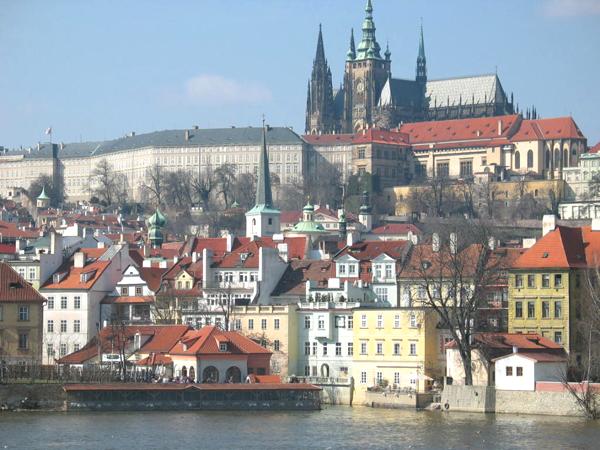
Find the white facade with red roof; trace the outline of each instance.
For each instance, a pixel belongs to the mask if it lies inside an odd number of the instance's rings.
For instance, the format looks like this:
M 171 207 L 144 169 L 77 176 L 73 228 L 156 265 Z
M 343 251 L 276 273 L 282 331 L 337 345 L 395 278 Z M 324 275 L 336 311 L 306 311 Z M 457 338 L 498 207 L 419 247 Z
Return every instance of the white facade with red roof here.
M 120 279 L 125 268 L 132 264 L 126 245 L 117 245 L 107 248 L 82 248 L 70 259 L 64 263 L 40 289 L 40 293 L 48 300 L 44 308 L 44 335 L 43 362 L 49 363 L 83 347 L 98 331 L 102 327 L 100 305 L 104 297 L 113 290 Z
M 520 353 L 517 349 L 514 353 L 494 359 L 495 381 L 496 390 L 528 391 L 536 391 L 536 382 L 562 382 L 567 372 L 567 360 L 566 355 L 540 352 L 536 353 Z

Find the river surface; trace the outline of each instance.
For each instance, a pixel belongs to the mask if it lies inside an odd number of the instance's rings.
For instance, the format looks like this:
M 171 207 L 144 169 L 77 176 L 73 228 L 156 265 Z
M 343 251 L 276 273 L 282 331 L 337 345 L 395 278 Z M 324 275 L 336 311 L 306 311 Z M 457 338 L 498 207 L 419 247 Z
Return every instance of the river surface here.
M 534 449 L 600 449 L 600 423 L 575 418 L 517 415 L 494 415 L 375 409 L 362 407 L 329 407 L 321 411 L 313 412 L 91 412 L 56 413 L 40 412 L 0 413 L 0 449 L 158 449 L 189 450 L 201 448 L 212 449 L 265 449 L 269 448 L 362 449 L 396 448 L 455 449 L 529 448 Z

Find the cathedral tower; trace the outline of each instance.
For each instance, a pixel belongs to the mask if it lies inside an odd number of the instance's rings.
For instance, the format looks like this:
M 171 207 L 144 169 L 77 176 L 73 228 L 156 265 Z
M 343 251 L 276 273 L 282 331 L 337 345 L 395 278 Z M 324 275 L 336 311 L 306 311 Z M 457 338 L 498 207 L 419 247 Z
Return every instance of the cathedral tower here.
M 351 38 L 350 49 L 347 54 L 344 79 L 344 109 L 342 119 L 342 131 L 349 133 L 368 128 L 372 125 L 376 106 L 382 89 L 391 72 L 391 63 L 390 54 L 387 50 L 384 59 L 381 55 L 381 49 L 376 39 L 375 33 L 376 29 L 373 19 L 373 9 L 371 0 L 367 0 L 365 11 L 365 18 L 362 25 L 362 38 L 355 52 L 353 34 Z
M 310 134 L 333 133 L 336 125 L 333 96 L 332 79 L 332 75 L 325 56 L 321 25 L 319 25 L 319 30 L 316 54 L 313 64 L 311 79 L 308 85 L 305 133 Z
M 424 45 L 423 27 L 421 23 L 420 33 L 420 37 L 418 54 L 416 72 L 416 81 L 421 84 L 425 85 L 427 81 L 427 73 L 425 52 Z

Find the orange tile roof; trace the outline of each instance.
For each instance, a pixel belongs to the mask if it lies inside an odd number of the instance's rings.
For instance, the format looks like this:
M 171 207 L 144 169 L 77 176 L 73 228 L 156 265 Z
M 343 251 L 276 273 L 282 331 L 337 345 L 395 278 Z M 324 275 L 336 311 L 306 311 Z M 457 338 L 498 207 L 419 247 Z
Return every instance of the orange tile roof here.
M 172 360 L 169 356 L 162 354 L 157 354 L 152 353 L 149 356 L 138 361 L 134 364 L 141 366 L 147 366 L 166 365 L 170 365 L 174 362 Z
M 589 149 L 589 153 L 599 153 L 600 151 L 600 142 L 598 142 L 598 143 Z
M 374 228 L 372 231 L 373 234 L 381 235 L 392 234 L 406 234 L 410 231 L 416 235 L 420 235 L 422 231 L 413 224 L 387 224 Z
M 507 138 L 518 125 L 521 120 L 521 116 L 515 114 L 502 116 L 438 121 L 407 123 L 400 126 L 400 131 L 409 135 L 410 144 L 436 142 L 461 141 L 493 139 L 497 139 L 501 137 Z M 498 133 L 499 124 L 501 124 L 501 134 Z
M 585 137 L 571 116 L 563 117 L 543 119 L 528 119 L 524 120 L 520 130 L 511 137 L 511 141 L 524 141 L 544 139 L 584 139 Z
M 46 300 L 9 265 L 3 262 L 0 262 L 0 302 L 31 302 L 44 303 Z
M 284 243 L 288 245 L 288 259 L 300 259 L 304 258 L 307 241 L 305 237 L 285 237 L 282 242 L 275 241 L 270 237 L 258 237 L 246 244 L 238 247 L 235 251 L 225 254 L 220 261 L 215 261 L 214 266 L 222 268 L 258 268 L 259 264 L 259 251 L 260 247 L 277 248 L 277 244 Z M 247 258 L 242 262 L 240 255 L 247 252 Z
M 161 282 L 162 276 L 167 272 L 168 268 L 152 267 L 141 267 L 138 269 L 141 278 L 145 281 L 149 289 L 156 293 L 159 290 Z
M 558 225 L 555 230 L 549 232 L 528 249 L 514 262 L 513 269 L 571 268 L 586 267 L 589 259 L 590 263 L 600 255 L 600 232 L 592 232 L 590 227 L 572 228 Z
M 154 302 L 154 298 L 151 296 L 106 296 L 101 303 L 106 304 L 145 304 Z
M 271 354 L 271 352 L 250 339 L 234 331 L 224 331 L 214 326 L 206 326 L 198 330 L 189 330 L 181 339 L 168 353 L 172 355 L 217 355 L 230 356 L 254 354 Z M 223 340 L 224 337 L 228 343 L 228 351 L 220 351 L 219 346 L 219 339 Z
M 12 240 L 20 238 L 35 238 L 39 237 L 39 233 L 35 231 L 31 230 L 22 230 L 18 228 L 17 224 L 10 222 L 0 221 L 0 233 L 4 240 Z
M 271 295 L 273 296 L 288 295 L 304 295 L 306 291 L 306 281 L 310 280 L 316 282 L 318 287 L 327 287 L 328 279 L 335 277 L 335 263 L 330 260 L 298 260 L 291 261 Z
M 92 288 L 110 264 L 110 261 L 96 261 L 87 264 L 82 268 L 78 268 L 72 267 L 73 261 L 67 261 L 54 273 L 58 274 L 67 273 L 58 283 L 54 283 L 54 277 L 50 277 L 48 281 L 40 289 L 55 289 L 59 290 L 66 289 L 88 290 Z M 82 281 L 82 275 L 87 273 L 92 273 L 92 274 L 87 281 Z

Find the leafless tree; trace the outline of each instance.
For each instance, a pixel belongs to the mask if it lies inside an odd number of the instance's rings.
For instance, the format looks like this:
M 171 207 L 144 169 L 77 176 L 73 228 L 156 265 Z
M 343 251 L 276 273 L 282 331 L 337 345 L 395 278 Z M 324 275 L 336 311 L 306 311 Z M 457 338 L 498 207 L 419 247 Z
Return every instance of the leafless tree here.
M 165 174 L 161 165 L 156 162 L 154 165 L 146 170 L 146 179 L 142 186 L 143 190 L 150 194 L 153 198 L 153 202 L 155 206 L 160 208 L 163 202 L 164 187 L 165 181 Z
M 127 327 L 123 321 L 113 321 L 111 324 L 111 333 L 109 337 L 114 352 L 116 350 L 119 356 L 119 376 L 122 381 L 126 381 L 127 375 L 127 349 L 132 337 L 127 332 Z
M 191 177 L 191 185 L 192 191 L 199 204 L 202 204 L 204 211 L 208 211 L 209 207 L 211 194 L 216 187 L 216 182 L 214 173 L 212 170 L 211 166 L 205 166 Z
M 162 292 L 158 292 L 155 296 L 154 302 L 151 305 L 150 312 L 153 322 L 160 324 L 177 324 L 179 320 L 178 307 L 176 298 L 169 293 L 167 288 L 161 288 Z
M 180 169 L 176 171 L 167 172 L 164 176 L 163 184 L 164 190 L 163 197 L 167 205 L 171 206 L 175 209 L 179 211 L 188 209 L 192 203 L 193 192 L 191 183 L 190 182 L 191 174 L 185 170 Z
M 121 203 L 126 200 L 128 187 L 126 178 L 120 174 L 116 173 L 113 167 L 106 159 L 101 159 L 91 173 L 90 180 L 93 186 L 92 193 L 100 199 L 107 207 L 115 204 Z
M 234 185 L 233 186 L 233 196 L 241 208 L 247 210 L 254 206 L 256 194 L 256 177 L 250 173 L 244 173 L 239 175 L 238 175 Z
M 498 194 L 498 190 L 495 184 L 488 180 L 485 180 L 484 182 L 477 185 L 476 188 L 476 194 L 480 207 L 480 213 L 483 212 L 482 216 L 488 219 L 492 219 L 496 217 L 497 213 L 496 209 L 497 205 L 496 197 Z
M 465 376 L 465 384 L 472 385 L 471 337 L 476 330 L 476 322 L 479 309 L 486 304 L 488 290 L 497 284 L 500 276 L 499 263 L 488 249 L 490 234 L 487 226 L 472 221 L 460 220 L 439 230 L 439 234 L 434 235 L 433 244 L 421 244 L 414 247 L 409 262 L 408 270 L 413 274 L 417 289 L 426 294 L 419 299 L 423 306 L 429 307 L 436 311 L 443 326 L 447 327 L 456 344 L 462 360 Z
M 214 172 L 217 190 L 217 194 L 223 198 L 225 208 L 229 208 L 231 203 L 233 190 L 236 180 L 236 166 L 230 163 L 226 163 L 218 167 Z

